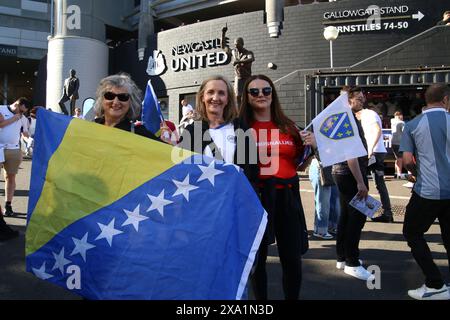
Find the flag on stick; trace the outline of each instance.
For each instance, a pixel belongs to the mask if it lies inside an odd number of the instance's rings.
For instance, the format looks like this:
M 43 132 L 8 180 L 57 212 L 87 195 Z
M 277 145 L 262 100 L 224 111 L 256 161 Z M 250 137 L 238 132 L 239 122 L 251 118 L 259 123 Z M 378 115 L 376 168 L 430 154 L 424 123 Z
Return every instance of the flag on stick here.
M 367 152 L 360 138 L 357 125 L 352 112 L 351 108 L 348 103 L 348 94 L 344 93 L 334 101 L 312 120 L 312 123 L 320 157 L 323 167 L 325 167 L 351 159 L 367 155 Z
M 153 88 L 150 80 L 149 80 L 146 87 L 145 95 L 144 99 L 142 103 L 142 114 L 141 118 L 143 123 L 147 130 L 148 130 L 154 134 L 159 137 L 160 135 L 160 127 L 162 122 L 164 122 L 164 117 L 161 110 L 159 103 Z

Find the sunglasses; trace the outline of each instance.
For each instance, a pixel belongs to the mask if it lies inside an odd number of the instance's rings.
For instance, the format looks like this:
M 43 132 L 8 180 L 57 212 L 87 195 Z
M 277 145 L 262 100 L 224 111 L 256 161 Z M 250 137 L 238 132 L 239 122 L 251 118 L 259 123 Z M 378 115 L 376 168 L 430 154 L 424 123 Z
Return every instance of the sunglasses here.
M 121 102 L 126 102 L 130 99 L 130 95 L 128 93 L 124 93 L 116 94 L 112 92 L 107 92 L 103 95 L 106 100 L 113 100 L 117 97 Z
M 261 89 L 260 89 L 256 88 L 250 88 L 248 91 L 248 93 L 254 97 L 258 97 L 261 90 L 263 95 L 265 96 L 269 96 L 272 92 L 272 88 L 270 87 L 266 87 Z

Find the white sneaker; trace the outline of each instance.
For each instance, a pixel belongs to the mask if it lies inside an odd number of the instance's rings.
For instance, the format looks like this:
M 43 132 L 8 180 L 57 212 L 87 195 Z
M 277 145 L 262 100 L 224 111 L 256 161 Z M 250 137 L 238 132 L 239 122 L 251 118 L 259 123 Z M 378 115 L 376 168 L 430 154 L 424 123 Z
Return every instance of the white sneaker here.
M 363 267 L 362 266 L 354 267 L 345 266 L 344 268 L 344 272 L 349 275 L 364 281 L 370 281 L 374 280 L 374 275 L 369 272 Z
M 408 182 L 402 185 L 403 186 L 409 188 L 413 188 L 414 187 L 414 183 L 410 182 Z
M 408 295 L 412 298 L 419 300 L 450 300 L 450 294 L 448 289 L 446 285 L 443 285 L 443 287 L 439 289 L 428 288 L 425 284 L 423 286 L 417 289 L 413 290 L 408 290 Z
M 337 261 L 336 266 L 337 269 L 342 270 L 343 270 L 346 265 L 346 262 L 344 261 Z M 360 265 L 364 264 L 363 263 L 363 262 L 360 258 L 359 261 Z

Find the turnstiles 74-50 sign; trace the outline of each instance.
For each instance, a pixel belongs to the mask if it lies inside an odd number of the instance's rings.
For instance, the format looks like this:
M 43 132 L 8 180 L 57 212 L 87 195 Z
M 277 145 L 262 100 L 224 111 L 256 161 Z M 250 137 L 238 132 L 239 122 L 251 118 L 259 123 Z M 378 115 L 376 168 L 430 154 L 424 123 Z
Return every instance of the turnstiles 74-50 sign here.
M 328 11 L 324 13 L 323 18 L 324 18 L 323 25 L 333 25 L 339 30 L 340 34 L 366 32 L 387 31 L 404 30 L 409 28 L 413 22 L 421 21 L 426 16 L 419 10 L 414 10 L 406 5 L 379 7 L 375 5 L 372 5 L 366 8 L 348 9 L 337 11 Z

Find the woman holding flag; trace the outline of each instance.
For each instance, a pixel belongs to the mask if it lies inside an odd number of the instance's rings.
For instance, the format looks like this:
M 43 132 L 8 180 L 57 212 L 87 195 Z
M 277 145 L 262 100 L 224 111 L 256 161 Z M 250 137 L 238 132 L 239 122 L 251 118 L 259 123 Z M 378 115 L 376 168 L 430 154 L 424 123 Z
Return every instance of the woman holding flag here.
M 312 133 L 305 133 L 301 135 L 294 122 L 284 115 L 273 83 L 266 75 L 255 75 L 250 77 L 244 85 L 242 101 L 240 108 L 240 117 L 254 129 L 258 148 L 260 172 L 258 190 L 262 203 L 268 214 L 268 223 L 266 231 L 258 252 L 255 270 L 252 276 L 253 291 L 257 300 L 267 300 L 267 276 L 265 267 L 268 251 L 268 246 L 276 241 L 283 272 L 283 287 L 285 298 L 289 300 L 297 300 L 299 296 L 302 278 L 302 272 L 301 255 L 307 251 L 308 243 L 305 219 L 299 192 L 299 178 L 297 174 L 297 159 L 303 157 L 305 146 L 301 139 L 308 139 L 308 143 L 314 144 L 314 137 Z
M 258 175 L 258 170 L 256 150 L 256 145 L 252 136 L 245 135 L 248 128 L 242 124 L 237 117 L 236 99 L 233 88 L 227 79 L 219 75 L 206 79 L 201 85 L 196 97 L 196 112 L 197 116 L 194 122 L 185 127 L 181 135 L 179 147 L 199 153 L 216 159 L 222 161 L 235 164 L 241 167 L 250 182 L 255 185 Z
M 101 80 L 96 92 L 96 99 L 94 107 L 97 115 L 95 122 L 127 131 L 133 132 L 139 135 L 147 137 L 158 141 L 157 137 L 143 126 L 135 126 L 134 121 L 141 117 L 141 106 L 142 96 L 140 90 L 132 79 L 127 74 L 115 74 L 107 77 Z

